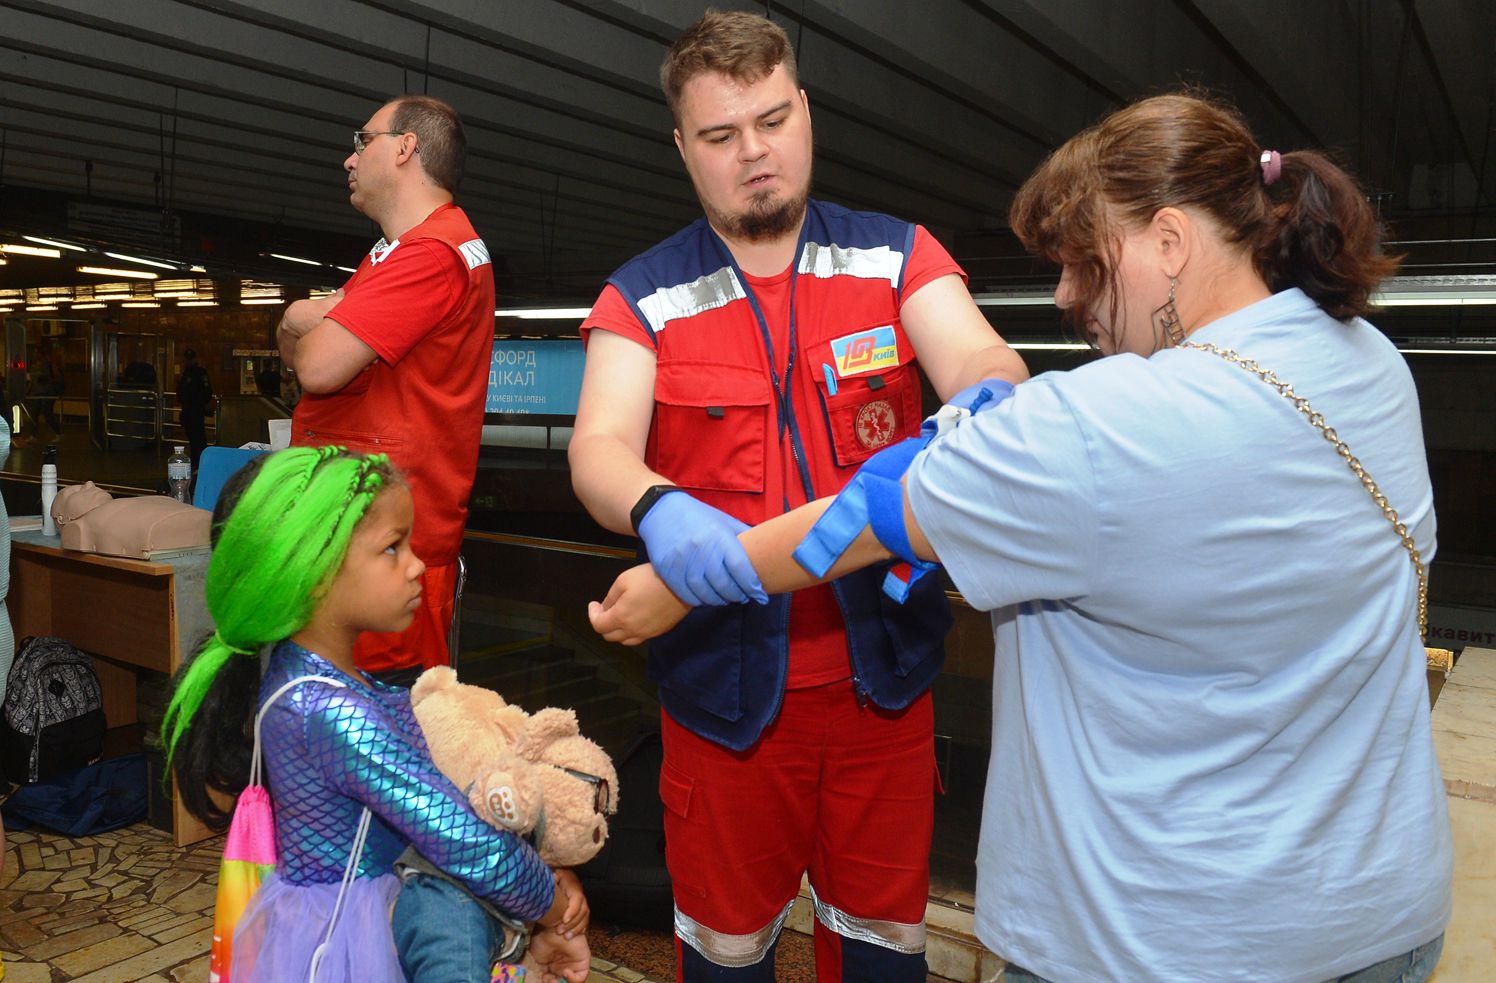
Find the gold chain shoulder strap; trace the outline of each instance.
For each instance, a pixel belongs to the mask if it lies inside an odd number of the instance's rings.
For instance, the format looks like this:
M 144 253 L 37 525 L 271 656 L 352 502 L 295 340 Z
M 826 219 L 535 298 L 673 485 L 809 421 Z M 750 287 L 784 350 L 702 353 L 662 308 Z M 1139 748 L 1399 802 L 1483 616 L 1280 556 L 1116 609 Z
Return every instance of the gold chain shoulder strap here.
M 1410 557 L 1418 578 L 1417 602 L 1420 638 L 1426 641 L 1428 629 L 1427 603 L 1428 587 L 1427 568 L 1406 526 L 1373 479 L 1333 428 L 1327 425 L 1323 416 L 1314 410 L 1306 398 L 1297 394 L 1290 384 L 1280 379 L 1271 371 L 1260 366 L 1255 360 L 1244 357 L 1232 349 L 1222 348 L 1211 343 L 1183 342 L 1176 347 L 1209 352 L 1257 376 L 1291 402 L 1294 406 L 1333 446 L 1370 495 L 1392 527 Z M 1453 651 L 1426 647 L 1429 667 L 1448 672 L 1453 666 Z

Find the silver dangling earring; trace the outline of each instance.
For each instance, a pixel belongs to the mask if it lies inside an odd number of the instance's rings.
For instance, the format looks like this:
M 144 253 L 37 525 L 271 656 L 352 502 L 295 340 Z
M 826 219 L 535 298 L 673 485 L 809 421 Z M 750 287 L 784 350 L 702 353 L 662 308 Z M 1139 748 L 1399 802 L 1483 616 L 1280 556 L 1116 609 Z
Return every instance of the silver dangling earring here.
M 1176 305 L 1176 290 L 1178 281 L 1178 277 L 1171 277 L 1168 298 L 1165 303 L 1153 311 L 1153 319 L 1163 329 L 1163 333 L 1172 345 L 1177 346 L 1183 343 L 1186 337 Z

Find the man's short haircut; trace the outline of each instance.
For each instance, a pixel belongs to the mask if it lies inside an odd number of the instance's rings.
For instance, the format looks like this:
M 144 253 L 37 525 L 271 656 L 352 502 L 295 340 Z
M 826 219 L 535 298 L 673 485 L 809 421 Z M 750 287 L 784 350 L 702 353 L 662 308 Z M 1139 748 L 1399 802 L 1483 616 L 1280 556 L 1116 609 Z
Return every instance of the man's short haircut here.
M 389 129 L 402 133 L 411 132 L 416 134 L 425 172 L 442 188 L 455 195 L 463 175 L 466 150 L 466 140 L 460 117 L 450 105 L 433 97 L 422 95 L 402 95 L 390 101 L 396 107 Z
M 768 76 L 781 64 L 798 88 L 798 76 L 794 52 L 785 30 L 764 16 L 746 12 L 709 9 L 703 17 L 684 31 L 669 49 L 660 69 L 661 84 L 672 116 L 678 124 L 680 120 L 679 105 L 683 88 L 695 77 L 707 72 L 722 74 L 742 84 L 753 84 Z

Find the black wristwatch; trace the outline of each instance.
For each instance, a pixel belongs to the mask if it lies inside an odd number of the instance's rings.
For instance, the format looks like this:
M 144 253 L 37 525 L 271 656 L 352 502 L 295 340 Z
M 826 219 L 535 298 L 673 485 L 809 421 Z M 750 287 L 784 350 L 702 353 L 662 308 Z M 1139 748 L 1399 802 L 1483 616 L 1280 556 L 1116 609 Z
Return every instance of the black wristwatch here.
M 660 498 L 669 493 L 683 491 L 678 486 L 667 484 L 650 486 L 643 494 L 630 511 L 631 525 L 637 535 L 639 529 L 639 525 L 650 510 Z

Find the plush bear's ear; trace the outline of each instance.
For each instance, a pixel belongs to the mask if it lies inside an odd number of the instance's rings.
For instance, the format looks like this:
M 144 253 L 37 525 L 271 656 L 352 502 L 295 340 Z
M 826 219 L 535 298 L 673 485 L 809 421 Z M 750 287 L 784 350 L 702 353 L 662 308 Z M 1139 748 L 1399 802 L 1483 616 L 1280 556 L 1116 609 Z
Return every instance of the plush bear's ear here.
M 412 707 L 417 706 L 428 696 L 457 685 L 457 676 L 455 670 L 447 666 L 435 666 L 423 672 L 411 689 L 411 697 Z
M 577 736 L 580 732 L 575 713 L 572 709 L 544 708 L 530 716 L 521 735 L 516 741 L 516 751 L 523 757 L 534 760 L 535 756 L 547 746 L 565 737 Z
M 488 716 L 489 722 L 512 746 L 516 744 L 528 721 L 528 715 L 515 706 L 505 704 L 500 696 L 498 706 L 490 706 Z

